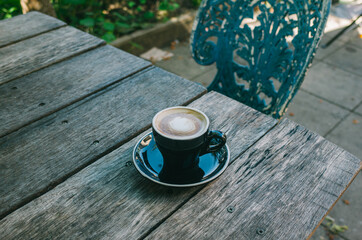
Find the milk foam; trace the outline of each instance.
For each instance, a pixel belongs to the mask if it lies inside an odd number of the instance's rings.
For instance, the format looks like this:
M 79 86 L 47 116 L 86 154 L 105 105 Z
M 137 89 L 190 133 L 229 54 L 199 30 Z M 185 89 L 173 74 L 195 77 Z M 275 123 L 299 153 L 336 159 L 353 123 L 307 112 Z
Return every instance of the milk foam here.
M 183 138 L 181 139 L 190 138 L 201 135 L 207 130 L 208 126 L 208 121 L 207 117 L 200 113 L 192 109 L 179 107 L 175 108 L 172 108 L 162 111 L 155 116 L 153 124 L 154 128 L 158 130 L 162 134 L 169 137 L 174 138 Z
M 169 125 L 170 129 L 171 129 L 179 133 L 184 133 L 186 134 L 193 131 L 197 130 L 197 128 L 194 122 L 191 120 L 190 119 L 178 116 L 179 117 L 173 118 L 175 119 L 170 120 Z

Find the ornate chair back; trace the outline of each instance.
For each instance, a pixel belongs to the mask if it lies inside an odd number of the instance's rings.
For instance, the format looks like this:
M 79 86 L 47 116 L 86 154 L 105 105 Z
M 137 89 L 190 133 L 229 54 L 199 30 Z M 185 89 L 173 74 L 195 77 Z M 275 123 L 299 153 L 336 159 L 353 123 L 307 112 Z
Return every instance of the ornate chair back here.
M 208 65 L 215 63 L 218 71 L 213 81 L 209 86 L 207 90 L 214 90 L 230 97 L 273 117 L 278 119 L 282 117 L 288 105 L 295 95 L 301 84 L 310 65 L 324 30 L 330 7 L 330 0 L 269 0 L 265 1 L 257 0 L 202 0 L 193 28 L 191 39 L 191 48 L 193 57 L 199 64 Z

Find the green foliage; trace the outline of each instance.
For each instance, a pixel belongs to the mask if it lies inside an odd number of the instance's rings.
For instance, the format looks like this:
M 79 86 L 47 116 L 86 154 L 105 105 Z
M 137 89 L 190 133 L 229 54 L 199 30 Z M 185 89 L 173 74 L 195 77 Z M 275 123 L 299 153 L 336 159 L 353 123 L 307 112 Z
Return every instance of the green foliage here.
M 94 27 L 95 24 L 95 20 L 93 18 L 87 17 L 88 18 L 81 19 L 79 22 L 82 26 L 90 28 Z
M 108 42 L 111 42 L 115 40 L 116 38 L 116 36 L 112 33 L 114 32 L 109 32 L 105 33 L 102 37 L 102 39 L 103 39 Z
M 159 10 L 172 11 L 177 10 L 175 9 L 179 8 L 179 4 L 173 1 L 166 0 L 162 0 L 161 2 L 160 0 L 159 6 Z
M 131 2 L 128 2 L 128 6 L 131 8 L 135 6 L 137 4 L 133 1 L 129 1 Z
M 192 0 L 192 3 L 194 7 L 197 7 L 201 4 L 202 0 Z
M 101 1 L 91 0 L 53 0 L 53 4 L 58 17 L 69 24 L 82 30 L 100 37 L 108 42 L 112 41 L 117 37 L 131 32 L 140 29 L 146 28 L 159 21 L 167 20 L 170 13 L 178 9 L 179 5 L 173 0 L 160 0 L 156 1 L 152 0 L 139 0 L 125 1 L 105 0 Z M 163 15 L 159 15 L 160 11 L 163 11 Z
M 326 226 L 331 233 L 334 234 L 339 234 L 345 232 L 347 229 L 348 231 L 348 226 L 344 225 L 343 226 L 336 224 L 334 219 L 332 217 L 328 216 L 326 218 Z
M 145 48 L 143 46 L 132 41 L 130 41 L 130 43 L 132 47 L 133 48 L 142 50 Z
M 108 42 L 113 41 L 117 37 L 131 32 L 140 29 L 148 28 L 157 22 L 167 21 L 169 17 L 181 6 L 174 0 L 100 0 L 51 0 L 58 18 L 75 27 L 102 38 Z M 8 18 L 21 13 L 20 0 L 0 0 L 0 19 Z M 198 5 L 201 0 L 187 0 L 194 6 Z
M 21 14 L 21 11 L 20 0 L 1 0 L 0 3 L 0 19 L 5 19 L 10 18 L 16 15 Z
M 63 2 L 62 0 L 63 4 L 67 4 L 80 5 L 84 5 L 86 2 L 86 0 L 63 0 Z

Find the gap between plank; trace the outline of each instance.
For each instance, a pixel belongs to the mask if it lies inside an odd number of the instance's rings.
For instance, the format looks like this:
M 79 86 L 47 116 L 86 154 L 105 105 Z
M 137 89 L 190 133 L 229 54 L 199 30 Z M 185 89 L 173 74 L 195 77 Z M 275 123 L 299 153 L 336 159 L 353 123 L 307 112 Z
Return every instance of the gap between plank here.
M 67 57 L 60 59 L 57 60 L 51 63 L 40 67 L 33 70 L 22 75 L 20 75 L 12 79 L 9 79 L 9 80 L 2 83 L 0 83 L 0 85 L 6 84 L 10 82 L 20 78 L 28 75 L 32 73 L 40 70 L 55 64 L 60 62 L 68 60 L 72 58 L 80 55 L 87 52 L 95 49 L 102 46 L 106 45 L 106 42 L 102 41 L 100 43 L 88 48 L 73 54 Z
M 106 155 L 112 152 L 123 145 L 139 135 L 151 127 L 151 123 L 145 126 L 139 130 L 135 133 L 126 138 L 126 139 L 115 144 L 111 147 L 107 149 L 103 152 L 95 156 L 87 162 L 83 164 L 59 179 L 55 181 L 50 183 L 42 189 L 26 198 L 21 202 L 17 204 L 12 207 L 7 211 L 0 215 L 0 220 L 1 220 L 30 202 L 36 199 L 54 188 L 58 185 L 64 182 L 69 178 L 95 162 Z M 103 91 L 99 90 L 95 93 L 88 97 L 88 99 L 83 99 L 83 102 L 76 106 L 77 107 L 87 102 L 100 95 L 109 91 L 115 87 L 115 83 L 103 88 Z M 183 106 L 187 105 L 206 94 L 207 90 L 205 90 L 194 97 L 181 104 Z M 151 70 L 157 68 L 152 65 L 144 68 L 143 72 L 147 72 Z M 140 72 L 139 71 L 130 75 L 134 75 Z M 120 81 L 116 82 L 119 83 Z M 48 120 L 51 121 L 52 119 Z
M 182 202 L 172 211 L 170 211 L 170 213 L 162 219 L 156 224 L 152 227 L 144 234 L 138 238 L 138 240 L 142 240 L 152 233 L 155 230 L 161 225 L 170 217 L 176 212 L 190 200 L 197 195 L 200 191 L 205 188 L 207 184 L 206 184 L 198 189 Z
M 0 135 L 0 138 L 4 137 L 8 135 L 21 129 L 22 128 L 27 126 L 37 121 L 50 115 L 67 107 L 73 104 L 89 97 L 90 96 L 109 88 L 113 85 L 118 83 L 125 79 L 130 77 L 138 73 L 147 69 L 147 68 L 151 68 L 152 65 L 148 65 L 139 69 L 138 69 L 134 72 L 106 85 L 85 95 L 73 100 L 66 104 L 46 113 L 45 114 L 33 119 L 14 129 L 7 132 L 3 133 L 3 135 Z
M 159 222 L 149 229 L 149 231 L 148 231 L 139 238 L 138 239 L 138 240 L 142 240 L 144 239 L 160 226 L 170 217 L 176 212 L 180 209 L 189 201 L 205 188 L 208 184 L 209 183 L 207 183 L 203 185 L 198 189 L 189 197 L 184 201 L 181 203 L 172 211 L 164 218 L 159 221 Z M 253 146 L 256 144 L 263 138 L 274 128 L 281 122 L 279 121 L 276 123 L 261 136 L 256 140 L 249 146 L 243 151 L 235 157 L 233 159 L 228 166 L 228 167 L 232 165 L 232 164 L 237 161 L 234 161 L 238 158 L 251 148 Z
M 0 48 L 6 47 L 19 42 L 35 37 L 48 32 L 52 32 L 51 31 L 60 29 L 60 28 L 68 26 L 69 25 L 65 24 L 63 25 L 57 26 L 51 29 L 46 30 L 42 32 L 37 33 L 33 35 L 27 36 L 21 39 L 15 40 L 14 41 L 0 46 Z

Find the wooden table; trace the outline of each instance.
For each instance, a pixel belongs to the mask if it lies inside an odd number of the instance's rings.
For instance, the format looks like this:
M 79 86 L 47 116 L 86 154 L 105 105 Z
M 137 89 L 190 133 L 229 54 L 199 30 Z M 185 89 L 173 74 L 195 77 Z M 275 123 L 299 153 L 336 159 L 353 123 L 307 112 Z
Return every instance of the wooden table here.
M 104 41 L 68 26 L 61 21 L 35 12 L 0 22 L 0 239 L 185 239 L 304 239 L 309 238 L 361 169 L 361 161 L 347 152 L 305 128 L 287 119 L 279 122 L 244 105 L 214 92 L 209 93 L 201 86 L 153 66 L 148 62 L 107 45 Z M 225 173 L 209 184 L 190 188 L 170 188 L 153 183 L 140 175 L 132 164 L 132 150 L 138 139 L 149 130 L 152 116 L 161 109 L 176 105 L 187 105 L 201 109 L 209 116 L 213 128 L 226 132 L 231 153 L 231 162 Z

